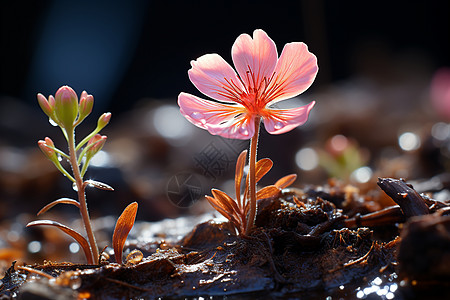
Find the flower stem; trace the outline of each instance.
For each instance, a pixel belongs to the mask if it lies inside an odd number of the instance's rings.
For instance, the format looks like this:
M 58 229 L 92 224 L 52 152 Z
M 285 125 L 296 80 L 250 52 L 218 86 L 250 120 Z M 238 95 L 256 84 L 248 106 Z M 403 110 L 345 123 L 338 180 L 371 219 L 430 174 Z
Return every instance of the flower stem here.
M 70 162 L 72 169 L 77 189 L 80 206 L 80 212 L 85 228 L 88 238 L 91 250 L 92 261 L 96 264 L 98 264 L 99 254 L 97 245 L 95 237 L 93 232 L 88 210 L 87 205 L 85 193 L 85 187 L 82 176 L 80 172 L 79 166 L 76 155 L 75 142 L 75 135 L 73 127 L 68 136 L 69 152 Z
M 251 140 L 250 148 L 249 161 L 249 175 L 250 197 L 250 204 L 249 217 L 247 221 L 247 225 L 246 227 L 245 234 L 248 235 L 252 229 L 254 225 L 256 214 L 256 167 L 257 147 L 259 134 L 260 124 L 261 119 L 258 116 L 255 120 L 255 132 Z

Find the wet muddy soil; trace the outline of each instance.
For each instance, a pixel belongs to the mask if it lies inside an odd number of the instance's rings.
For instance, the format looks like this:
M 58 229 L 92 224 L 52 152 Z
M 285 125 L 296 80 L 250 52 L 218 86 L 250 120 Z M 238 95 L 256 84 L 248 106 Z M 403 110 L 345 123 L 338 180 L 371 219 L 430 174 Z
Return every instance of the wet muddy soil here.
M 257 298 L 295 298 L 310 299 L 332 297 L 348 299 L 418 299 L 423 295 L 437 299 L 449 294 L 450 270 L 450 207 L 448 202 L 436 200 L 419 192 L 402 180 L 383 178 L 378 181 L 375 194 L 370 192 L 362 193 L 356 188 L 332 182 L 325 186 L 285 190 L 281 197 L 259 200 L 255 230 L 247 237 L 237 237 L 227 222 L 211 220 L 196 225 L 192 231 L 177 240 L 165 239 L 158 242 L 146 242 L 142 239 L 131 239 L 127 246 L 128 255 L 123 266 L 112 262 L 113 258 L 104 258 L 101 266 L 76 265 L 47 262 L 41 265 L 13 266 L 6 272 L 0 286 L 3 298 L 34 299 L 135 299 L 200 297 Z

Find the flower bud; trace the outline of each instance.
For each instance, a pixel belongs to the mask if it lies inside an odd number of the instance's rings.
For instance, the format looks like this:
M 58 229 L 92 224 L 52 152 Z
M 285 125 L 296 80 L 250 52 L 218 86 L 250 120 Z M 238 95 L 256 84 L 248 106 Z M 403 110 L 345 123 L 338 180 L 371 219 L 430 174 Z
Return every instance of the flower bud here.
M 90 147 L 88 151 L 87 149 L 86 156 L 86 157 L 90 159 L 91 158 L 98 152 L 102 149 L 106 141 L 107 137 L 108 136 L 103 136 L 99 134 L 95 134 L 88 142 L 87 147 Z
M 56 153 L 54 149 L 53 149 L 49 147 L 53 147 L 54 148 L 55 146 L 53 142 L 50 138 L 46 137 L 45 140 L 40 140 L 38 141 L 38 145 L 41 150 L 48 159 L 55 162 L 56 161 L 58 161 L 58 158 Z
M 74 90 L 68 86 L 63 86 L 56 92 L 55 97 L 55 111 L 56 117 L 62 126 L 66 129 L 72 128 L 78 114 L 78 98 Z
M 93 96 L 86 93 L 88 92 L 84 91 L 83 91 L 80 98 L 79 107 L 79 112 L 78 121 L 80 122 L 88 116 L 92 111 L 94 100 Z
M 111 113 L 103 113 L 98 120 L 97 126 L 97 130 L 100 130 L 104 128 L 110 121 L 111 117 Z
M 48 117 L 51 118 L 53 114 L 54 110 L 54 101 L 52 106 L 51 101 L 47 101 L 46 97 L 44 96 L 40 93 L 38 93 L 37 96 L 38 102 L 41 108 Z

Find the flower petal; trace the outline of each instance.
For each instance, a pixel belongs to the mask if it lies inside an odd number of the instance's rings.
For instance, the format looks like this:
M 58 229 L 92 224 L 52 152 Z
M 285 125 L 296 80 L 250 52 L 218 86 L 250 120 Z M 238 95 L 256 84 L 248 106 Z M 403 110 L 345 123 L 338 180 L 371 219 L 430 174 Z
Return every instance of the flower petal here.
M 267 131 L 272 134 L 281 134 L 289 131 L 303 124 L 307 121 L 309 113 L 315 104 L 315 100 L 307 105 L 301 107 L 290 109 L 270 109 L 266 108 L 267 114 L 264 118 L 264 125 Z
M 219 135 L 227 138 L 240 139 L 250 139 L 253 135 L 255 130 L 253 118 L 249 118 L 245 112 L 245 108 L 238 104 L 234 105 L 224 104 L 203 99 L 187 93 L 180 93 L 178 100 L 178 104 L 180 107 L 180 111 L 188 121 L 197 126 L 208 131 L 214 135 Z
M 246 85 L 248 92 L 248 88 L 259 88 L 264 78 L 269 79 L 272 75 L 276 65 L 278 56 L 276 46 L 272 39 L 261 29 L 253 31 L 253 39 L 247 34 L 241 34 L 236 40 L 232 47 L 232 58 L 236 69 L 240 77 Z
M 192 83 L 204 94 L 214 99 L 227 102 L 234 102 L 240 99 L 240 95 L 244 88 L 235 71 L 219 54 L 206 54 L 191 62 L 192 68 L 187 72 Z
M 266 105 L 269 105 L 282 100 L 294 97 L 304 92 L 313 83 L 318 71 L 317 59 L 315 55 L 309 52 L 306 44 L 298 42 L 286 44 L 279 59 L 275 69 L 275 76 L 266 91 L 265 101 Z

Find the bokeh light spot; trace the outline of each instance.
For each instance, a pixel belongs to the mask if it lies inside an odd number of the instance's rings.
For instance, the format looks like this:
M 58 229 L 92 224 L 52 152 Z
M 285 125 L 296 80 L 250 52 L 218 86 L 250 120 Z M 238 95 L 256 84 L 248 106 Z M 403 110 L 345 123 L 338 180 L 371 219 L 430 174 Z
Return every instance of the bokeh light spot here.
M 406 132 L 402 134 L 401 134 L 398 139 L 398 143 L 401 149 L 405 151 L 411 151 L 416 150 L 420 147 L 421 143 L 420 137 L 416 134 L 411 132 Z
M 317 167 L 319 163 L 319 159 L 317 154 L 315 150 L 311 148 L 304 148 L 299 150 L 296 154 L 295 159 L 296 163 L 300 169 L 307 171 L 313 170 Z

